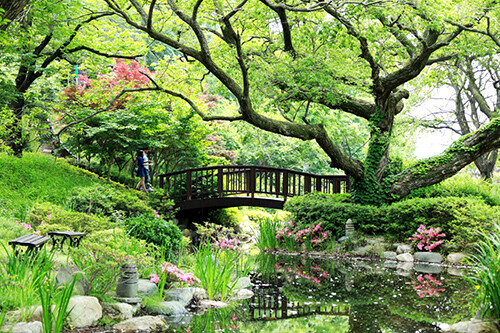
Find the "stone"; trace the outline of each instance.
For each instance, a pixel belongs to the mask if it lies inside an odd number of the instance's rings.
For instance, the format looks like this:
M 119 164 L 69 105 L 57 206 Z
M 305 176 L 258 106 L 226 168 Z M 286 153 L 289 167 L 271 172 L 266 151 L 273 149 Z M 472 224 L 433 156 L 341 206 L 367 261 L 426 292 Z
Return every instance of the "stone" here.
M 176 326 L 178 327 L 192 324 L 193 320 L 193 314 L 191 313 L 188 313 L 180 315 L 170 316 L 164 318 L 169 326 Z
M 414 266 L 413 262 L 398 262 L 396 268 L 396 274 L 400 275 L 398 276 L 403 276 L 407 277 L 411 275 L 411 271 L 412 271 Z
M 137 294 L 138 296 L 149 297 L 159 289 L 156 284 L 149 281 L 151 280 L 143 279 L 139 279 L 138 282 L 138 287 Z
M 422 273 L 434 274 L 438 274 L 442 272 L 443 270 L 443 268 L 442 267 L 438 265 L 424 264 L 416 264 L 414 268 L 415 271 Z
M 447 269 L 448 273 L 449 274 L 455 276 L 462 277 L 463 275 L 463 274 L 462 270 L 459 269 L 455 267 L 450 267 Z
M 397 261 L 390 260 L 386 260 L 384 263 L 383 267 L 386 268 L 396 268 L 397 266 Z
M 254 292 L 248 289 L 242 289 L 238 291 L 232 298 L 233 301 L 248 299 L 253 297 L 254 296 Z
M 125 297 L 111 296 L 111 298 L 112 298 L 118 301 L 118 302 L 125 303 L 132 305 L 140 304 L 142 302 L 142 298 L 138 297 Z
M 397 255 L 397 253 L 393 251 L 384 251 L 383 254 L 383 258 L 386 259 L 395 259 Z
M 339 237 L 338 241 L 340 244 L 346 241 L 352 237 L 346 236 L 344 236 L 340 238 Z
M 447 262 L 451 263 L 452 264 L 459 264 L 464 263 L 467 256 L 465 253 L 458 252 L 456 253 L 450 253 L 447 257 Z
M 187 313 L 186 309 L 184 307 L 180 302 L 174 301 L 165 301 L 167 302 L 162 302 L 154 305 L 150 305 L 146 306 L 146 310 L 151 313 L 162 315 L 173 316 Z
M 193 298 L 194 290 L 193 288 L 174 288 L 167 290 L 165 293 L 165 300 L 168 301 L 177 301 L 183 305 L 184 307 L 188 306 L 191 302 Z
M 397 254 L 401 254 L 408 253 L 411 251 L 411 246 L 406 244 L 401 244 L 397 246 L 397 251 L 396 249 Z
M 415 260 L 419 261 L 435 263 L 441 263 L 443 259 L 440 253 L 434 252 L 415 252 L 414 255 Z
M 68 263 L 58 268 L 55 280 L 57 286 L 65 285 L 72 282 L 72 281 L 76 275 L 80 275 L 79 279 L 75 285 L 74 290 L 74 295 L 85 295 L 90 289 L 90 284 L 84 273 L 73 263 Z
M 443 332 L 464 333 L 489 333 L 498 332 L 495 326 L 492 322 L 483 321 L 481 320 L 473 319 L 470 321 L 466 321 L 453 324 L 446 328 L 443 327 L 442 330 Z
M 205 299 L 207 300 L 200 300 L 199 304 L 198 302 L 198 307 L 205 308 L 223 308 L 228 306 L 228 304 L 220 301 L 211 300 Z
M 5 331 L 5 332 L 18 333 L 43 333 L 43 326 L 41 322 L 39 321 L 34 321 L 32 322 L 20 322 L 16 324 L 10 329 Z M 4 330 L 1 331 L 4 332 Z
M 357 248 L 352 252 L 357 255 L 366 255 L 370 253 L 372 249 L 372 247 L 371 245 L 367 245 L 362 247 Z
M 404 262 L 413 262 L 414 260 L 413 256 L 409 253 L 403 253 L 396 256 L 396 260 Z
M 345 226 L 345 235 L 347 236 L 351 236 L 354 232 L 354 225 L 351 219 L 350 218 L 346 221 Z
M 235 290 L 238 290 L 251 287 L 252 285 L 251 281 L 249 277 L 242 277 L 240 278 L 239 278 L 235 285 Z
M 122 321 L 130 319 L 133 317 L 134 309 L 131 304 L 123 303 L 103 303 L 102 305 L 103 311 L 103 315 L 111 319 L 116 320 Z
M 143 316 L 141 317 L 137 317 L 123 321 L 113 326 L 114 330 L 119 330 L 123 332 L 127 332 L 146 331 L 148 332 L 153 331 L 165 331 L 168 327 L 167 323 L 164 319 L 159 316 Z
M 89 326 L 96 325 L 98 321 L 102 318 L 102 308 L 97 298 L 90 296 L 74 296 L 69 300 L 68 309 L 72 309 L 68 316 L 68 321 L 70 325 L 76 328 L 84 327 Z
M 191 289 L 193 289 L 193 298 L 197 300 L 206 299 L 208 299 L 208 296 L 205 289 L 201 288 L 195 288 L 197 287 Z

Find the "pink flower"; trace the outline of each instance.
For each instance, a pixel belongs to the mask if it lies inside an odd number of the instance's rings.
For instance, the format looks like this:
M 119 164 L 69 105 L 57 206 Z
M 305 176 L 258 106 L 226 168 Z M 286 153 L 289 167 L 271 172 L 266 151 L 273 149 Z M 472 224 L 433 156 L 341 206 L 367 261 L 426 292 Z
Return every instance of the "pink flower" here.
M 50 218 L 53 216 L 50 214 L 49 214 L 45 217 Z
M 150 275 L 150 282 L 157 284 L 158 284 L 158 283 L 160 279 L 158 275 L 153 273 L 151 274 Z

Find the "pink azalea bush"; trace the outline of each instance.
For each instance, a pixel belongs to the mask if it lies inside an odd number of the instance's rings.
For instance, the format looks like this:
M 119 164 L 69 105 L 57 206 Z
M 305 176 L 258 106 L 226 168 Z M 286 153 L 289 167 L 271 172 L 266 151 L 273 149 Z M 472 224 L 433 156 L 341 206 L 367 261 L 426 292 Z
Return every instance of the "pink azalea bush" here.
M 218 239 L 214 244 L 214 246 L 219 248 L 221 250 L 240 250 L 239 244 L 240 246 L 240 242 L 237 238 L 231 239 L 225 238 L 220 241 Z
M 444 242 L 437 239 L 445 236 L 445 234 L 440 232 L 440 228 L 434 228 L 426 229 L 425 225 L 420 225 L 415 234 L 408 239 L 416 243 L 416 247 L 420 250 L 424 249 L 430 252 L 438 246 Z
M 311 246 L 316 246 L 320 244 L 328 238 L 328 234 L 323 229 L 321 226 L 323 222 L 319 222 L 317 225 L 313 225 L 304 229 L 298 230 L 294 230 L 295 224 L 290 220 L 288 226 L 277 230 L 275 238 L 284 243 L 290 243 L 291 240 L 299 244 L 306 243 L 306 244 L 310 242 Z
M 166 285 L 168 283 L 179 281 L 191 285 L 195 283 L 199 283 L 201 281 L 191 273 L 186 273 L 171 263 L 167 262 L 163 262 L 160 275 L 154 273 L 150 274 L 150 281 L 158 285 L 158 292 L 161 297 L 163 297 L 163 292 Z

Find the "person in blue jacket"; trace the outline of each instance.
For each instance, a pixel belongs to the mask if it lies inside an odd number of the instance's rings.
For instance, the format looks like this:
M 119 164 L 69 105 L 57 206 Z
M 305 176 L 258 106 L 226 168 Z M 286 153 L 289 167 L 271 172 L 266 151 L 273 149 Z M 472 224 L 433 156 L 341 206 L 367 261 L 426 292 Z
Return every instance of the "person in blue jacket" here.
M 144 152 L 145 151 L 141 150 L 138 153 L 138 165 L 137 169 L 136 176 L 140 178 L 139 182 L 136 186 L 136 190 L 139 190 L 146 191 L 146 187 L 145 182 L 146 173 L 144 161 Z

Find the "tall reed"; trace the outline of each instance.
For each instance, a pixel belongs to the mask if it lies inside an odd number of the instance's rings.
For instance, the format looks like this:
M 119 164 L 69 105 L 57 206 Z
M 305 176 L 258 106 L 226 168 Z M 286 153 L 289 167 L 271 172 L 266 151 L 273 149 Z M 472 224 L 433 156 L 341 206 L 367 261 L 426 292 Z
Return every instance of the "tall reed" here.
M 475 267 L 473 275 L 468 277 L 477 292 L 477 297 L 475 303 L 475 308 L 481 310 L 482 317 L 490 317 L 496 321 L 500 320 L 500 241 L 499 228 L 497 227 L 494 233 L 488 234 L 481 233 L 481 239 L 477 244 L 475 253 L 469 260 L 471 264 Z
M 201 286 L 206 290 L 208 298 L 213 299 L 218 298 L 222 301 L 226 300 L 231 294 L 234 289 L 239 278 L 247 275 L 249 269 L 240 250 L 223 250 L 208 242 L 201 243 L 196 253 L 195 275 L 200 279 Z
M 38 287 L 46 280 L 50 278 L 50 274 L 53 266 L 53 253 L 47 253 L 44 248 L 36 254 L 28 252 L 21 256 L 16 256 L 11 252 L 1 243 L 5 253 L 5 258 L 0 261 L 0 284 L 2 292 L 0 294 L 0 300 L 3 310 L 17 309 L 21 309 L 21 320 L 28 320 L 31 316 L 35 305 L 39 302 Z
M 276 238 L 276 232 L 278 224 L 267 217 L 259 222 L 259 231 L 257 239 L 257 245 L 260 250 L 273 249 L 278 248 L 278 241 Z

